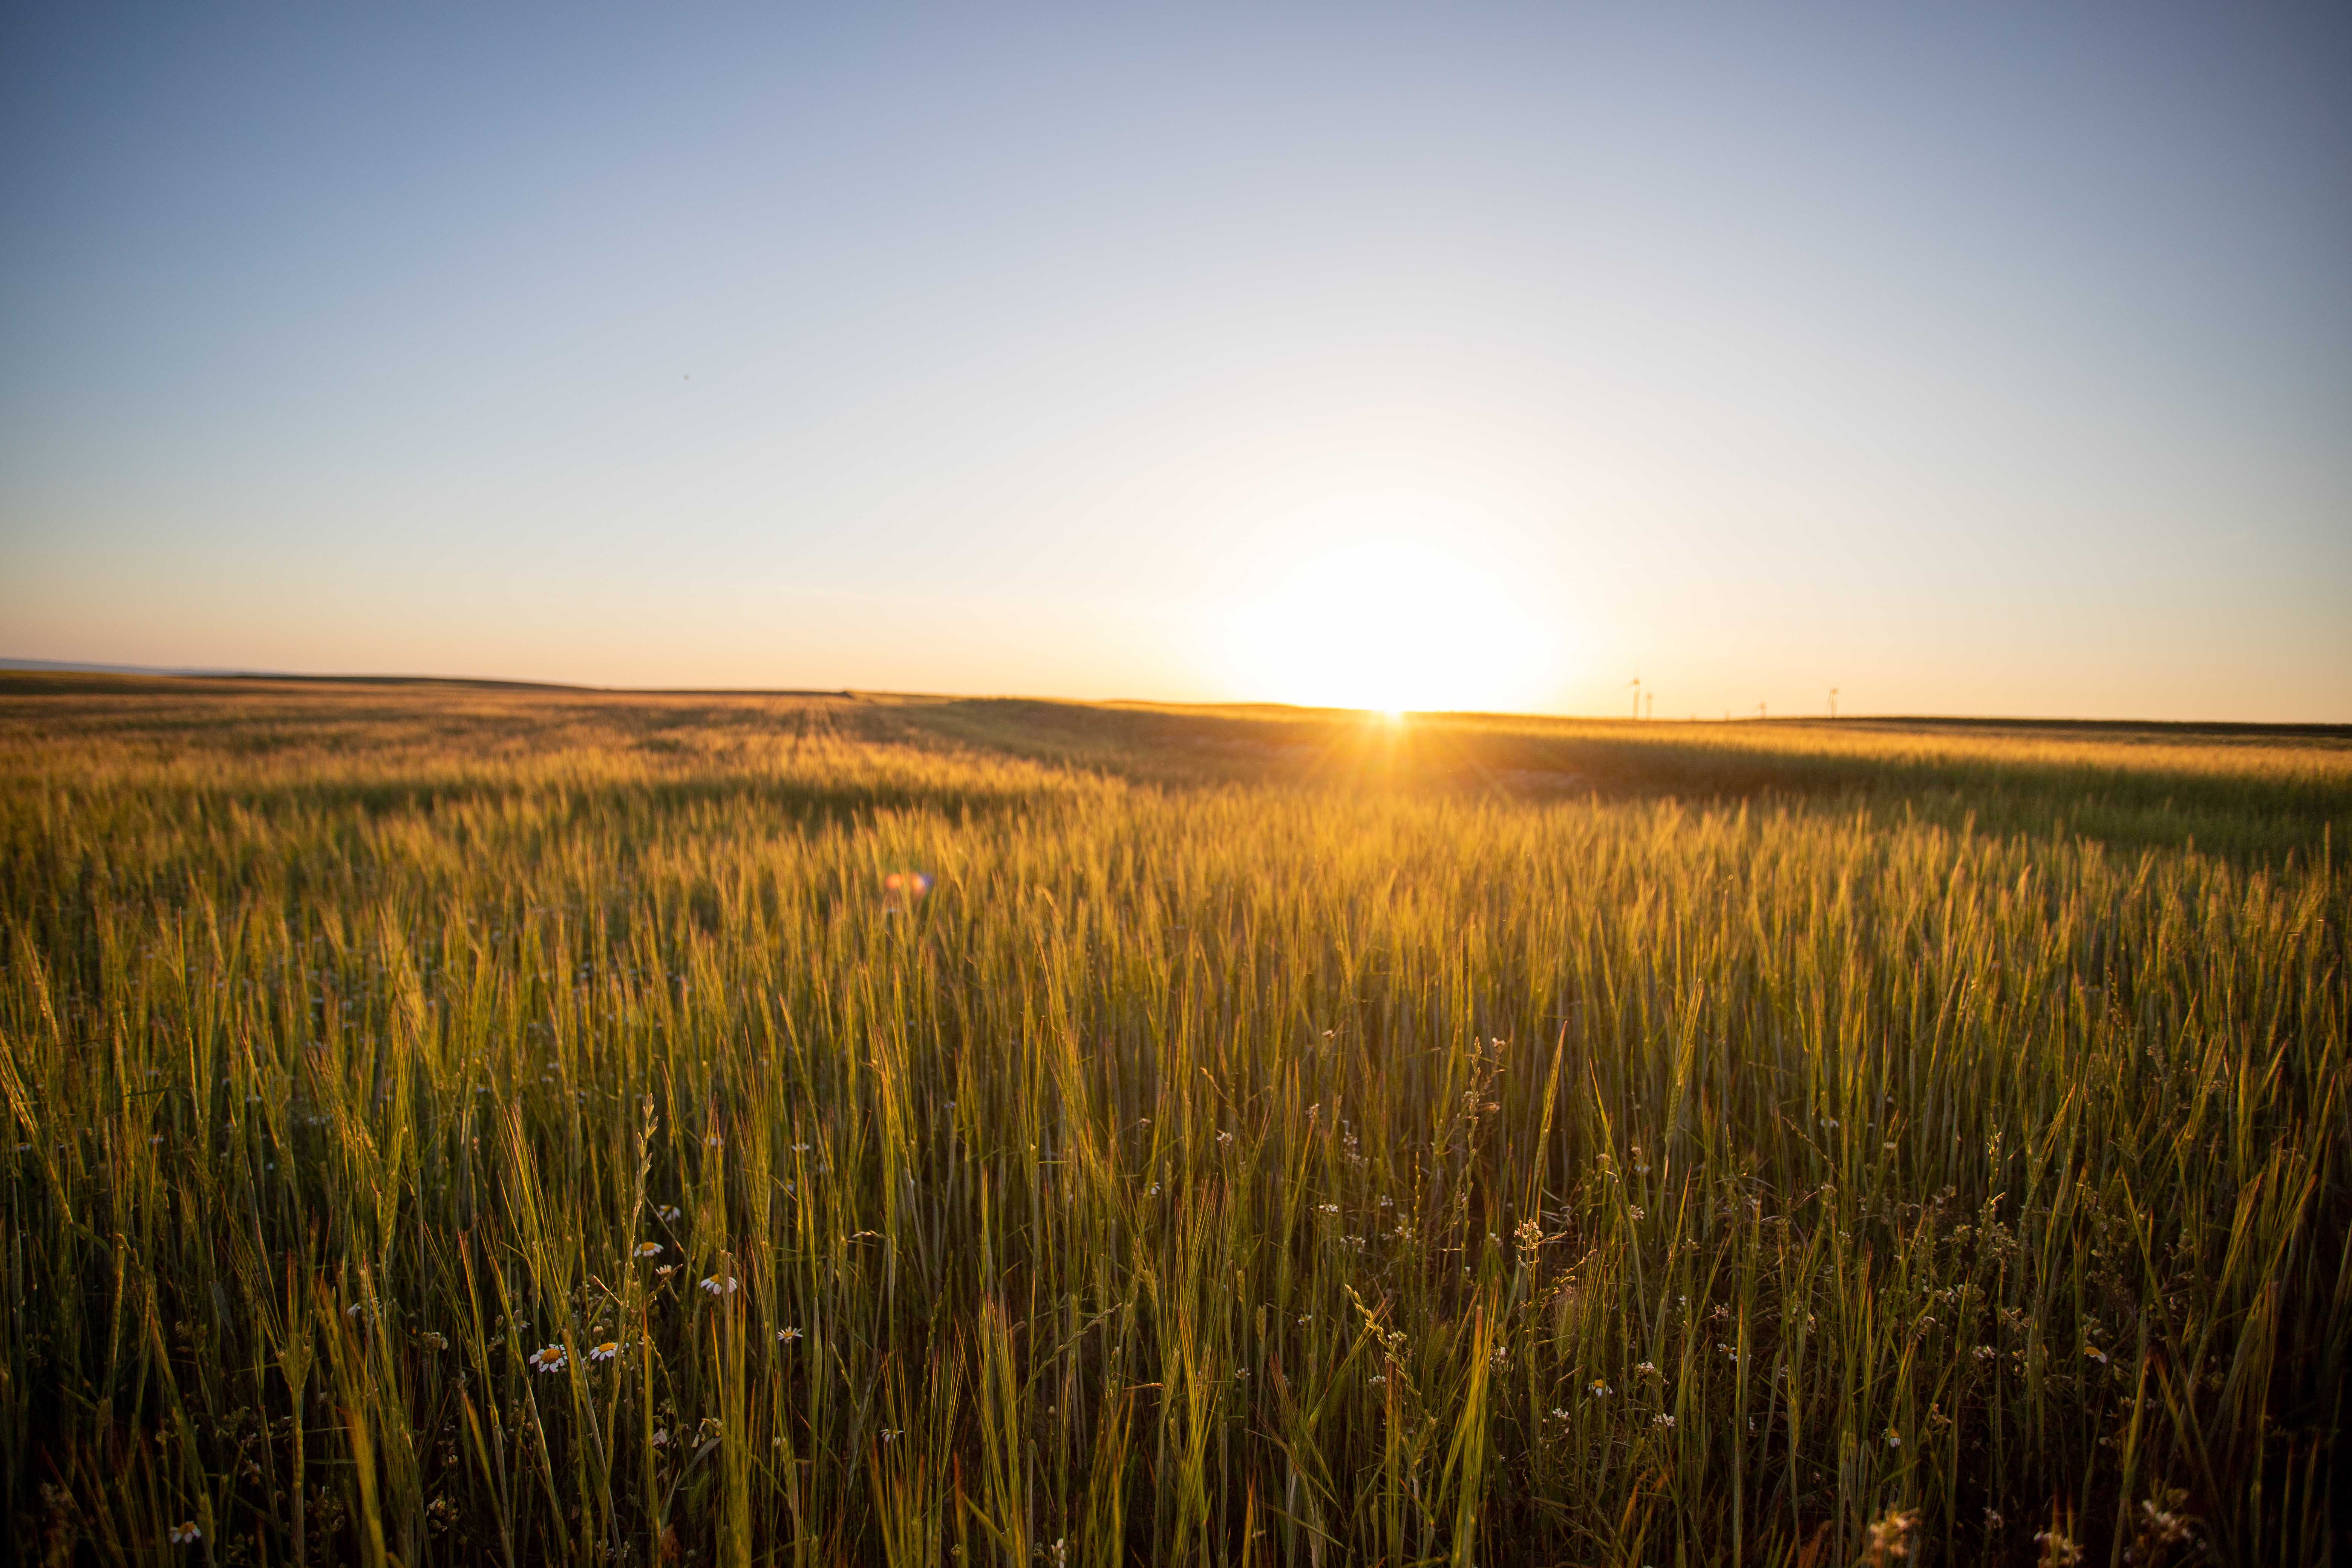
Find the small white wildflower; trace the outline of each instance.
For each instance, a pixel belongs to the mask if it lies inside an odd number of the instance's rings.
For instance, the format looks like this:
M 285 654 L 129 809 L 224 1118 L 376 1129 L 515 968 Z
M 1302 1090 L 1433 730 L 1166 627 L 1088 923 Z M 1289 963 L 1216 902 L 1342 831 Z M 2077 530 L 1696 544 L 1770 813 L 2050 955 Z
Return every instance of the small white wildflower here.
M 665 1249 L 663 1244 L 648 1241 L 637 1245 L 634 1250 L 635 1256 L 639 1258 L 648 1258 L 660 1255 Z
M 1654 1417 L 1653 1426 L 1672 1430 L 1675 1426 L 1675 1419 L 1672 1415 L 1659 1414 Z
M 803 1337 L 802 1331 L 796 1327 L 788 1327 L 777 1330 L 776 1340 L 780 1342 L 789 1342 L 798 1341 Z
M 590 1361 L 601 1363 L 612 1361 L 619 1354 L 623 1347 L 618 1342 L 605 1342 L 590 1349 L 587 1353 Z
M 880 1435 L 883 1441 L 888 1443 L 894 1442 L 903 1435 L 903 1429 L 896 1429 L 885 1427 L 881 1429 Z
M 1597 1397 L 1607 1397 L 1615 1391 L 1602 1380 L 1595 1379 L 1588 1385 L 1590 1394 Z
M 1900 1435 L 1895 1429 L 1891 1426 L 1884 1433 L 1884 1438 L 1886 1446 L 1890 1447 L 1901 1447 L 1902 1440 Z
M 667 1428 L 656 1428 L 650 1437 L 651 1446 L 657 1447 L 667 1447 L 670 1442 L 670 1436 Z
M 2036 1533 L 2033 1540 L 2042 1550 L 2041 1563 L 2057 1568 L 2071 1568 L 2081 1562 L 2084 1554 L 2083 1548 L 2063 1531 L 2054 1530 Z
M 681 1216 L 682 1211 L 677 1205 L 657 1205 L 656 1211 L 658 1217 L 666 1223 L 676 1223 Z
M 1335 1215 L 1339 1212 L 1339 1207 L 1336 1204 L 1323 1204 L 1318 1205 L 1318 1212 L 1328 1215 Z
M 1637 1364 L 1635 1371 L 1638 1374 L 1648 1376 L 1657 1376 L 1657 1369 L 1654 1363 L 1645 1361 Z
M 714 1275 L 699 1280 L 699 1288 L 714 1297 L 734 1293 L 739 1288 L 739 1281 L 732 1277 L 723 1278 Z
M 539 1373 L 545 1373 L 562 1371 L 567 1363 L 566 1353 L 561 1345 L 551 1344 L 531 1354 L 527 1360 Z
M 171 1543 L 176 1545 L 194 1544 L 202 1540 L 202 1532 L 197 1522 L 192 1520 L 184 1522 L 169 1526 L 168 1537 Z

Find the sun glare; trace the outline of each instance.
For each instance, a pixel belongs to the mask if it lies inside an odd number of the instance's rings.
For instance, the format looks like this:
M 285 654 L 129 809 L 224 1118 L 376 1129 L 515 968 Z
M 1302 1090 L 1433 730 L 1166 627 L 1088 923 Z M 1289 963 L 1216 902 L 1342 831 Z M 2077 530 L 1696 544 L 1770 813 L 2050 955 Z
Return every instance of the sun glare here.
M 1228 649 L 1238 690 L 1249 696 L 1307 705 L 1359 708 L 1399 720 L 1411 710 L 1525 708 L 1538 705 L 1558 682 L 1555 640 L 1502 584 L 1453 555 L 1419 544 L 1381 542 L 1348 547 L 1310 561 L 1234 615 Z

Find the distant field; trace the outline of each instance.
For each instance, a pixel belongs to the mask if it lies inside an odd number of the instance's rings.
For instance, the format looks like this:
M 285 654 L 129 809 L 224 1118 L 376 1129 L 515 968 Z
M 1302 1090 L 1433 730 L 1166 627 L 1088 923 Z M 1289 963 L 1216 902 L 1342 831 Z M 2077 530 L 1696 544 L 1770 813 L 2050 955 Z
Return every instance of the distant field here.
M 488 688 L 0 673 L 0 1082 L 13 1123 L 0 1248 L 0 1555 L 54 1562 L 1614 1563 L 1990 1562 L 2325 1563 L 2343 1541 L 2345 1359 L 2352 1342 L 2350 734 L 2342 731 L 1945 723 L 1644 724 L 840 696 L 624 695 Z

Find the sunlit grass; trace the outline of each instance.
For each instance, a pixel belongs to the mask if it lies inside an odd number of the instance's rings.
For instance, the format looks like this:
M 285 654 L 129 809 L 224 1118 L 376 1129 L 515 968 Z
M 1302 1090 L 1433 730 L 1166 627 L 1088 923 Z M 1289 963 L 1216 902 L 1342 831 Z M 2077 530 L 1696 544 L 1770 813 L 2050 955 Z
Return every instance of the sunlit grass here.
M 1902 1545 L 1931 1559 L 2034 1561 L 2038 1532 L 2150 1560 L 2319 1561 L 2331 1550 L 2348 1273 L 2346 873 L 2326 842 L 2335 775 L 2255 801 L 2242 854 L 2079 833 L 2017 784 L 2051 760 L 1979 737 L 1959 764 L 2018 813 L 1999 828 L 1879 788 L 1742 795 L 1711 752 L 1656 764 L 1679 797 L 1483 779 L 1511 725 L 1346 720 L 1351 740 L 1284 731 L 1243 776 L 1172 785 L 1118 732 L 1058 766 L 1040 731 L 1025 761 L 975 743 L 1006 721 L 952 703 L 255 694 L 16 700 L 0 721 L 0 1036 L 13 1125 L 0 1281 L 9 1546 L 102 1561 L 1842 1563 Z M 1451 725 L 1476 767 L 1416 768 L 1378 751 Z M 2060 757 L 2080 812 L 2125 763 Z

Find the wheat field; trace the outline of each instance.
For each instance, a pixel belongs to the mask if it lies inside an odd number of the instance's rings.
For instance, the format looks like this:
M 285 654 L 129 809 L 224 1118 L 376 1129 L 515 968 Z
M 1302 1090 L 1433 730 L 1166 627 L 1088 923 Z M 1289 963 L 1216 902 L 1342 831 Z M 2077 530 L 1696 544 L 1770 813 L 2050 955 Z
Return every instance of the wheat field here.
M 2352 1312 L 2347 909 L 2352 745 L 2344 736 L 1872 725 L 1648 725 L 805 696 L 659 695 L 18 676 L 0 692 L 0 1065 L 11 1127 L 0 1277 L 0 1451 L 8 1555 L 53 1563 L 2325 1563 L 2344 1538 L 2343 1391 Z

